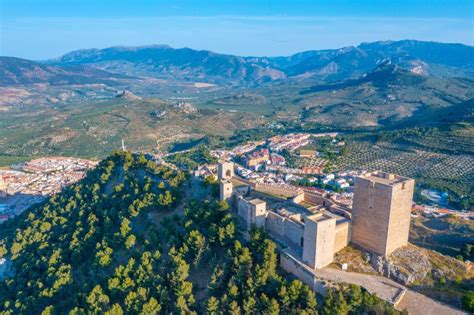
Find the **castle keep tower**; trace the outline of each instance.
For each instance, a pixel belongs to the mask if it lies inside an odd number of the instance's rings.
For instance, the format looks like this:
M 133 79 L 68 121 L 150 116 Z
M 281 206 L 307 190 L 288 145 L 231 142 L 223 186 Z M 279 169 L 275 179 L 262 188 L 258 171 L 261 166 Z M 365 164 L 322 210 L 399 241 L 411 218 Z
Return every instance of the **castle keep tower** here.
M 233 162 L 223 161 L 219 161 L 218 164 L 218 179 L 221 180 L 225 179 L 227 180 L 232 178 L 233 176 L 234 178 L 234 164 Z
M 334 255 L 335 239 L 336 218 L 328 213 L 321 212 L 313 215 L 307 216 L 305 220 L 304 233 L 303 256 L 303 262 L 312 268 L 315 269 L 324 267 L 332 263 Z
M 387 256 L 400 247 L 407 246 L 410 223 L 410 217 L 414 187 L 414 180 L 409 178 L 383 172 L 373 172 L 356 178 L 353 204 L 352 209 L 352 234 L 351 241 L 355 244 L 380 255 Z

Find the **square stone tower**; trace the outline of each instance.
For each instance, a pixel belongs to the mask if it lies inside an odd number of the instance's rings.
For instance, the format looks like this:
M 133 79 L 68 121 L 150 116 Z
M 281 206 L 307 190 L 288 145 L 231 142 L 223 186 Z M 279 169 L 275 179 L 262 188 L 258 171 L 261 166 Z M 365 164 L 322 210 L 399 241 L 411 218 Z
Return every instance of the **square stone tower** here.
M 218 179 L 220 180 L 224 180 L 231 179 L 233 176 L 234 178 L 234 164 L 233 162 L 223 161 L 219 161 L 218 164 Z
M 408 238 L 410 223 L 410 218 L 414 188 L 414 180 L 409 178 L 383 172 L 372 172 L 356 178 L 355 183 L 354 197 L 352 209 L 352 231 L 351 242 L 368 250 L 384 256 L 389 256 L 397 248 L 408 245 Z
M 334 254 L 336 220 L 336 218 L 329 213 L 320 212 L 306 217 L 305 219 L 303 249 L 303 262 L 312 268 L 316 269 L 325 267 L 326 266 L 333 262 Z
M 221 180 L 220 183 L 220 201 L 226 201 L 232 196 L 233 192 L 233 183 L 228 180 Z
M 266 202 L 262 200 L 258 199 L 247 200 L 243 197 L 241 195 L 238 199 L 238 214 L 245 222 L 248 230 L 254 225 L 257 227 L 261 227 L 265 225 L 266 212 L 267 212 L 266 206 Z

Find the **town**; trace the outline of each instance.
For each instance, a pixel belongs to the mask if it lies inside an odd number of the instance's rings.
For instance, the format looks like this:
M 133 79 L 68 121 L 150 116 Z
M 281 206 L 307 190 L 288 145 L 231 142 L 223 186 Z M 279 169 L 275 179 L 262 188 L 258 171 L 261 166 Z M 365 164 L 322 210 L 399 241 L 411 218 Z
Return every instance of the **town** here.
M 367 174 L 371 170 L 351 170 L 338 172 L 328 171 L 323 167 L 328 163 L 327 159 L 321 157 L 321 153 L 314 149 L 306 149 L 312 138 L 329 138 L 332 146 L 339 148 L 344 145 L 344 141 L 337 139 L 340 134 L 335 132 L 314 134 L 296 133 L 273 137 L 265 141 L 251 141 L 228 150 L 211 150 L 210 154 L 219 160 L 230 160 L 235 161 L 235 173 L 239 178 L 261 184 L 282 188 L 310 191 L 328 195 L 339 203 L 348 207 L 352 206 L 355 178 Z M 468 220 L 474 220 L 474 213 L 470 211 L 464 211 L 446 208 L 444 204 L 412 204 L 412 217 L 420 215 L 438 217 L 450 215 Z M 297 168 L 290 168 L 282 153 L 286 150 L 306 161 L 311 160 L 313 166 L 309 168 L 305 162 Z M 204 177 L 212 176 L 217 178 L 217 164 L 206 164 L 198 167 L 193 173 L 197 176 Z
M 213 149 L 209 153 L 218 160 L 230 160 L 235 161 L 235 172 L 238 178 L 249 181 L 278 188 L 301 191 L 310 191 L 327 195 L 337 202 L 351 208 L 355 181 L 356 176 L 363 176 L 369 170 L 356 170 L 340 172 L 326 172 L 325 167 L 328 162 L 326 158 L 322 157 L 322 153 L 308 146 L 313 139 L 329 139 L 331 145 L 337 149 L 344 145 L 344 141 L 339 138 L 339 132 L 313 134 L 303 133 L 293 133 L 282 135 L 278 135 L 262 141 L 251 141 L 230 149 Z M 64 187 L 80 180 L 88 169 L 93 168 L 98 162 L 83 159 L 59 157 L 45 157 L 12 166 L 8 169 L 0 169 L 0 222 L 19 214 L 31 205 L 41 201 L 47 196 L 58 192 Z M 451 215 L 468 220 L 474 218 L 472 211 L 461 211 L 431 204 L 427 205 L 414 203 L 412 207 L 412 216 L 422 215 L 429 217 L 437 217 Z M 193 171 L 183 167 L 184 171 L 192 171 L 195 176 L 202 178 L 211 176 L 217 178 L 217 164 L 200 164 Z M 180 153 L 186 153 L 192 150 L 187 150 L 164 154 L 154 154 L 143 152 L 159 163 L 164 163 L 176 169 L 176 165 L 165 162 L 164 157 Z M 285 156 L 289 153 L 297 156 L 306 162 L 296 167 L 289 167 Z
M 30 206 L 35 203 L 42 201 L 47 196 L 60 192 L 62 188 L 78 181 L 84 176 L 86 171 L 94 167 L 97 163 L 92 161 L 75 158 L 53 157 L 47 157 L 33 160 L 13 166 L 7 170 L 0 170 L 0 223 L 12 217 L 21 213 Z

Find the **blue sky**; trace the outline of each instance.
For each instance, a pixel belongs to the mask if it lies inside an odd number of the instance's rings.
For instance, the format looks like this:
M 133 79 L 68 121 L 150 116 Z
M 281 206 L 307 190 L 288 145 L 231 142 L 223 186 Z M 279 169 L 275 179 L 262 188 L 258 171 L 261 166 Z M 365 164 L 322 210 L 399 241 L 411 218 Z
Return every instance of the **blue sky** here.
M 0 55 L 14 56 L 32 59 L 45 59 L 55 57 L 72 50 L 84 48 L 101 48 L 119 45 L 134 46 L 154 44 L 166 44 L 176 47 L 187 47 L 212 50 L 217 52 L 242 55 L 264 55 L 268 56 L 287 55 L 301 51 L 315 49 L 337 48 L 369 41 L 411 39 L 462 43 L 474 46 L 474 1 L 441 1 L 437 0 L 425 1 L 414 0 L 368 1 L 343 0 L 321 1 L 314 0 L 272 1 L 246 0 L 184 1 L 135 0 L 131 1 L 89 0 L 0 0 Z

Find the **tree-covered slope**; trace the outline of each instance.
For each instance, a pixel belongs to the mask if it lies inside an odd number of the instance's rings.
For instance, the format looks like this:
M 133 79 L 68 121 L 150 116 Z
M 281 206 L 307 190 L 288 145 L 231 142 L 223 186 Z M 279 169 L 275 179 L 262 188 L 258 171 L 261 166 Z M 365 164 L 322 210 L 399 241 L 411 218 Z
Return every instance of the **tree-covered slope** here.
M 157 286 L 163 281 L 158 270 L 162 263 L 155 234 L 146 225 L 138 226 L 138 219 L 148 211 L 165 211 L 179 199 L 179 188 L 185 179 L 184 174 L 159 166 L 141 156 L 133 156 L 129 153 L 116 153 L 102 162 L 81 181 L 58 194 L 2 227 L 2 255 L 8 247 L 7 259 L 11 259 L 11 273 L 0 284 L 0 308 L 13 314 L 20 313 L 37 314 L 51 306 L 59 313 L 83 309 L 91 311 L 134 308 L 152 309 L 159 307 L 158 298 L 162 292 L 158 292 Z

